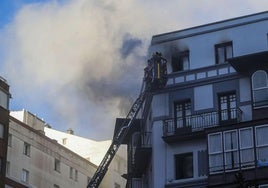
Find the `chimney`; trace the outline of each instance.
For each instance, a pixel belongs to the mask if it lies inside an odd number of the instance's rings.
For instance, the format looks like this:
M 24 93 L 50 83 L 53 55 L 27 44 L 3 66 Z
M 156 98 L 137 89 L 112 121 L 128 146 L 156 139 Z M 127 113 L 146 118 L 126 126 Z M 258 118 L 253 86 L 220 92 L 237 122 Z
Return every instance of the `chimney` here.
M 68 134 L 74 135 L 74 131 L 70 128 L 66 131 Z

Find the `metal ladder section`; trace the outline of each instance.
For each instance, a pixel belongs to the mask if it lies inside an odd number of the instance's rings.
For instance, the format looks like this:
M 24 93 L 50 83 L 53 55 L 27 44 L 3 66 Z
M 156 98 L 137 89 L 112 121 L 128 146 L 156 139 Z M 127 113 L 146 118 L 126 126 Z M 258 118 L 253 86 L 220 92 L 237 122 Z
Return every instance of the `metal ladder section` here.
M 97 169 L 94 175 L 90 181 L 87 187 L 88 188 L 97 188 L 101 182 L 107 171 L 110 164 L 121 144 L 123 140 L 127 134 L 133 123 L 137 115 L 143 104 L 147 98 L 148 102 L 152 100 L 152 95 L 151 93 L 146 91 L 144 87 L 144 80 L 143 82 L 141 90 L 141 91 L 139 96 L 133 104 L 122 125 L 118 132 L 116 134 L 108 150 L 100 164 Z
M 108 150 L 88 185 L 87 188 L 98 188 L 98 187 L 106 173 L 111 162 L 124 139 L 132 126 L 135 119 L 138 113 L 145 101 L 146 101 L 146 105 L 150 105 L 153 97 L 152 91 L 158 90 L 166 86 L 167 80 L 167 66 L 166 68 L 167 59 L 163 58 L 161 53 L 156 52 L 148 62 L 148 67 L 145 68 L 144 77 L 139 97 L 136 100 L 133 104 L 130 110 L 121 126 L 119 130 L 116 134 Z

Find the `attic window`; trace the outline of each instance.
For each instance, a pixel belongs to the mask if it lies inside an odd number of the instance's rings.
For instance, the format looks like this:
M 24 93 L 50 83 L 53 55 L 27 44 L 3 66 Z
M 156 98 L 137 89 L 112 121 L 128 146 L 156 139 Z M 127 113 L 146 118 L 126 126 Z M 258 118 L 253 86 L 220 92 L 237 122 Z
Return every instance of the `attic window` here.
M 227 43 L 223 43 L 215 45 L 215 52 L 216 60 L 216 64 L 226 63 L 228 59 L 233 57 L 233 46 L 232 42 L 225 42 Z

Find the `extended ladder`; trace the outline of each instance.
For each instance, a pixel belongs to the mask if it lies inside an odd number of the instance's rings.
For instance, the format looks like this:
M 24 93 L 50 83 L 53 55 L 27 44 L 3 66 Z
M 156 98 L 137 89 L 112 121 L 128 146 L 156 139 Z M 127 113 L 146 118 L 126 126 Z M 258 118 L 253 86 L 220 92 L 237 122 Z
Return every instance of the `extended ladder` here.
M 159 89 L 165 86 L 166 82 L 167 82 L 166 61 L 161 55 L 160 53 L 157 53 L 148 61 L 149 65 L 145 68 L 144 79 L 142 84 L 141 91 L 139 96 L 133 104 L 130 110 L 121 126 L 119 130 L 116 134 L 108 150 L 89 183 L 87 188 L 97 188 L 100 184 L 107 171 L 110 164 L 121 144 L 123 140 L 127 134 L 133 123 L 135 119 L 145 100 L 148 100 L 148 103 L 150 103 L 152 99 L 151 91 L 155 89 Z

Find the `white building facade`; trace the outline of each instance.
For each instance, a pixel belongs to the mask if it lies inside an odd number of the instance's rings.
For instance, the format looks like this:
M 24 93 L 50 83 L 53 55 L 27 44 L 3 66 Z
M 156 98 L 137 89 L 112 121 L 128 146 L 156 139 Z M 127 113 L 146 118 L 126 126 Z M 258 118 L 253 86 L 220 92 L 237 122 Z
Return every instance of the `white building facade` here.
M 150 157 L 146 166 L 140 171 L 137 166 L 128 169 L 128 187 L 150 187 L 154 188 L 173 187 L 179 188 L 222 187 L 268 187 L 268 180 L 265 176 L 268 172 L 268 124 L 268 45 L 267 41 L 268 27 L 268 11 L 256 14 L 232 19 L 164 34 L 153 36 L 149 52 L 150 57 L 154 52 L 161 52 L 168 63 L 168 81 L 165 88 L 155 92 L 151 105 L 146 107 L 146 120 L 143 124 L 142 130 L 132 134 L 132 140 L 128 144 L 133 161 L 138 165 L 138 160 L 136 156 L 145 155 L 144 150 L 137 150 L 135 144 L 139 140 L 146 140 L 149 134 L 143 134 L 147 131 L 151 133 L 150 139 L 151 143 Z M 137 133 L 142 136 L 137 138 Z
M 23 119 L 25 123 L 11 116 L 10 118 L 8 142 L 6 176 L 9 182 L 8 187 L 13 187 L 52 188 L 61 188 L 86 187 L 89 180 L 93 175 L 97 167 L 97 166 L 77 154 L 57 143 L 57 141 L 51 139 L 44 135 L 44 128 L 45 122 L 34 115 L 24 110 L 20 117 L 28 117 Z M 17 116 L 19 113 L 11 113 L 11 115 Z
M 111 140 L 97 141 L 88 139 L 74 135 L 72 130 L 68 129 L 67 133 L 51 129 L 52 128 L 45 127 L 45 135 L 52 139 L 55 139 L 60 144 L 74 152 L 77 153 L 84 158 L 88 160 L 97 166 L 100 164 L 111 143 Z M 127 163 L 126 158 L 127 152 L 125 146 L 121 146 L 110 165 L 108 170 L 101 184 L 104 188 L 123 188 L 126 184 L 126 180 L 121 176 L 126 173 L 127 169 Z
M 71 187 L 85 188 L 93 175 L 111 143 L 111 140 L 101 141 L 95 141 L 74 135 L 72 130 L 70 128 L 66 133 L 60 131 L 54 130 L 41 119 L 35 115 L 25 110 L 20 111 L 11 111 L 8 140 L 7 167 L 6 173 L 10 184 L 17 188 L 24 187 L 49 188 L 55 188 L 62 187 L 66 188 Z M 110 165 L 109 169 L 100 186 L 100 188 L 119 188 L 125 187 L 126 180 L 120 176 L 126 173 L 126 150 L 121 148 Z

